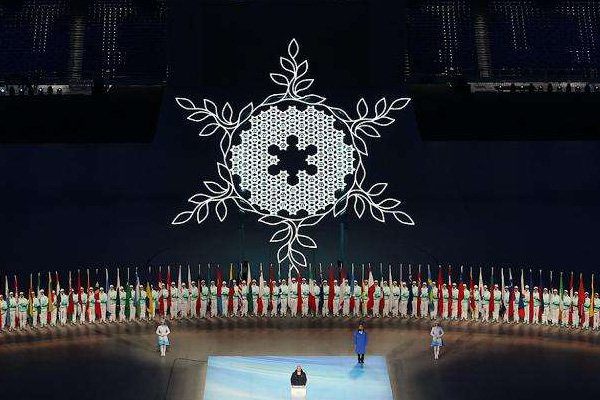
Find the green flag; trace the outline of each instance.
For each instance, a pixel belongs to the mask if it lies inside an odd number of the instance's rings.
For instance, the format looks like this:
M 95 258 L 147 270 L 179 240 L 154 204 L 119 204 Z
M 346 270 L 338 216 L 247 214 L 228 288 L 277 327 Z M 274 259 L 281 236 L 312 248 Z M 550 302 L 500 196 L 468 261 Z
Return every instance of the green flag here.
M 251 278 L 251 268 L 248 262 L 247 268 L 248 266 L 247 277 L 247 283 L 248 291 L 247 295 L 248 309 L 248 313 L 251 314 L 254 312 L 253 305 L 252 291 Z
M 130 307 L 131 301 L 131 289 L 129 285 L 127 285 L 126 289 L 125 308 L 125 315 L 127 319 L 129 319 L 131 315 L 131 311 Z

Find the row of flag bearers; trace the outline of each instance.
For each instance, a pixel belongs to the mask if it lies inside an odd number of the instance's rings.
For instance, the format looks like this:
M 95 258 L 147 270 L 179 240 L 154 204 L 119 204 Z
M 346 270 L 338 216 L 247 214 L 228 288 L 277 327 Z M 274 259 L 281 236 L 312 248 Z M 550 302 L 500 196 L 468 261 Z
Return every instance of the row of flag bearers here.
M 590 293 L 586 291 L 583 274 L 579 274 L 577 287 L 572 273 L 565 277 L 561 271 L 557 279 L 549 272 L 548 288 L 544 286 L 542 270 L 538 275 L 535 287 L 533 270 L 520 270 L 520 285 L 515 284 L 511 269 L 500 268 L 499 284 L 492 267 L 489 280 L 484 284 L 482 267 L 478 270 L 479 277 L 475 281 L 472 267 L 467 270 L 460 266 L 457 282 L 453 282 L 453 268 L 438 266 L 437 280 L 433 280 L 431 268 L 427 266 L 425 280 L 420 267 L 379 267 L 380 281 L 375 279 L 370 264 L 347 268 L 340 263 L 325 268 L 325 279 L 322 264 L 315 268 L 309 265 L 305 274 L 295 267 L 290 268 L 284 279 L 280 267 L 259 265 L 258 280 L 253 279 L 250 265 L 229 265 L 229 280 L 225 280 L 222 267 L 208 265 L 203 275 L 201 265 L 193 280 L 191 267 L 177 269 L 177 279 L 172 279 L 172 268 L 167 266 L 164 283 L 162 266 L 158 268 L 156 281 L 151 283 L 152 269 L 148 268 L 143 285 L 137 268 L 131 280 L 128 267 L 122 283 L 120 268 L 116 269 L 113 286 L 107 267 L 102 280 L 97 269 L 91 281 L 89 269 L 85 271 L 86 284 L 83 286 L 82 271 L 78 270 L 75 278 L 69 271 L 66 285 L 62 286 L 58 272 L 47 274 L 46 287 L 42 287 L 42 274 L 37 274 L 37 286 L 33 287 L 33 274 L 29 278 L 28 292 L 19 291 L 18 276 L 13 276 L 11 292 L 8 275 L 4 279 L 4 295 L 0 294 L 0 330 L 20 329 L 82 323 L 101 323 L 130 321 L 138 319 L 153 319 L 157 316 L 171 318 L 202 318 L 219 316 L 244 317 L 249 315 L 266 316 L 352 316 L 435 318 L 552 325 L 597 330 L 600 326 L 600 299 L 594 289 L 594 277 L 592 273 Z

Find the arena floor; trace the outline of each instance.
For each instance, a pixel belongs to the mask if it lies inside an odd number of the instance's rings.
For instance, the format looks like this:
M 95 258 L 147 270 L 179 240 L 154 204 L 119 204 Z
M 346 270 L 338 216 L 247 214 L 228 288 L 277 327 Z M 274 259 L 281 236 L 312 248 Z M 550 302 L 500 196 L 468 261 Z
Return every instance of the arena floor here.
M 344 318 L 314 319 L 264 319 L 256 318 L 227 320 L 218 318 L 213 320 L 176 321 L 170 324 L 172 347 L 165 358 L 160 358 L 156 350 L 153 323 L 142 323 L 90 326 L 69 326 L 51 331 L 0 334 L 0 392 L 3 398 L 26 399 L 145 399 L 203 400 L 208 357 L 222 356 L 273 357 L 336 357 L 353 356 L 351 335 L 357 321 Z M 455 322 L 442 324 L 446 332 L 445 343 L 440 360 L 433 361 L 429 345 L 429 323 L 421 320 L 376 319 L 365 321 L 370 338 L 365 368 L 369 368 L 369 355 L 385 357 L 392 392 L 395 400 L 470 399 L 526 399 L 539 398 L 556 399 L 600 393 L 600 334 L 545 327 Z M 351 383 L 339 383 L 345 391 Z

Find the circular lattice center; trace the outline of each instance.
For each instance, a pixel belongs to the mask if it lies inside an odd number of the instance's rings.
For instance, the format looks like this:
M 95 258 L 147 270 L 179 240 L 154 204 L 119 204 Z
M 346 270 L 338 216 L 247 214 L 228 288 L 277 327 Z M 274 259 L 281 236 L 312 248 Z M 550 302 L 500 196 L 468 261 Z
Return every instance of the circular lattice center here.
M 344 132 L 334 127 L 335 118 L 310 105 L 304 110 L 299 110 L 294 106 L 290 106 L 284 111 L 279 110 L 275 105 L 250 117 L 250 129 L 240 132 L 241 144 L 232 146 L 231 152 L 232 174 L 240 176 L 240 188 L 250 193 L 249 202 L 275 215 L 282 210 L 294 215 L 303 210 L 312 215 L 334 204 L 336 191 L 346 189 L 345 176 L 354 173 L 354 164 L 353 146 L 344 143 Z M 316 166 L 316 173 L 309 174 L 304 170 L 297 171 L 297 183 L 292 185 L 288 182 L 289 172 L 282 168 L 276 175 L 268 173 L 269 167 L 279 163 L 279 156 L 269 153 L 269 147 L 276 146 L 282 151 L 288 150 L 288 139 L 291 135 L 297 138 L 297 149 L 301 151 L 306 150 L 308 146 L 316 146 L 316 151 L 306 157 L 306 164 Z

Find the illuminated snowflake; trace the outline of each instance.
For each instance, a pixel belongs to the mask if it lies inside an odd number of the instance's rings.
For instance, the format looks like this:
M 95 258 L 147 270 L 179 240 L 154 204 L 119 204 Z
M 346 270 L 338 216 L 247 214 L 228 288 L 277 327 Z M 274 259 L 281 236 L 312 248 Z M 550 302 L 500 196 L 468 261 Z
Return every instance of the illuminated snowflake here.
M 188 120 L 202 124 L 200 136 L 218 135 L 222 159 L 217 165 L 220 182 L 204 181 L 207 192 L 194 195 L 188 200 L 194 207 L 177 215 L 172 224 L 182 224 L 196 217 L 199 224 L 207 219 L 211 205 L 219 220 L 225 221 L 229 204 L 235 204 L 239 209 L 259 215 L 259 222 L 280 228 L 271 236 L 270 242 L 279 243 L 278 262 L 287 260 L 292 264 L 305 267 L 306 259 L 301 248 L 316 248 L 316 242 L 304 233 L 306 228 L 318 224 L 326 215 L 338 216 L 346 211 L 352 199 L 354 212 L 361 219 L 367 206 L 372 217 L 383 223 L 388 215 L 403 224 L 414 225 L 412 218 L 400 209 L 400 201 L 392 198 L 380 198 L 387 187 L 387 183 L 378 183 L 364 189 L 366 174 L 362 158 L 368 155 L 365 137 L 380 138 L 379 127 L 394 123 L 389 112 L 403 109 L 411 99 L 400 98 L 388 103 L 385 97 L 376 102 L 373 112 L 369 116 L 369 107 L 364 99 L 359 100 L 356 107 L 357 117 L 351 117 L 344 110 L 327 105 L 323 96 L 307 93 L 314 80 L 304 78 L 308 70 L 308 61 L 298 61 L 299 48 L 295 39 L 288 44 L 288 57 L 279 57 L 283 73 L 270 73 L 271 80 L 286 90 L 269 96 L 256 107 L 250 102 L 236 116 L 228 102 L 220 110 L 215 103 L 205 98 L 199 107 L 190 99 L 176 98 L 177 104 L 188 112 Z M 287 165 L 281 161 L 291 155 L 298 162 Z

